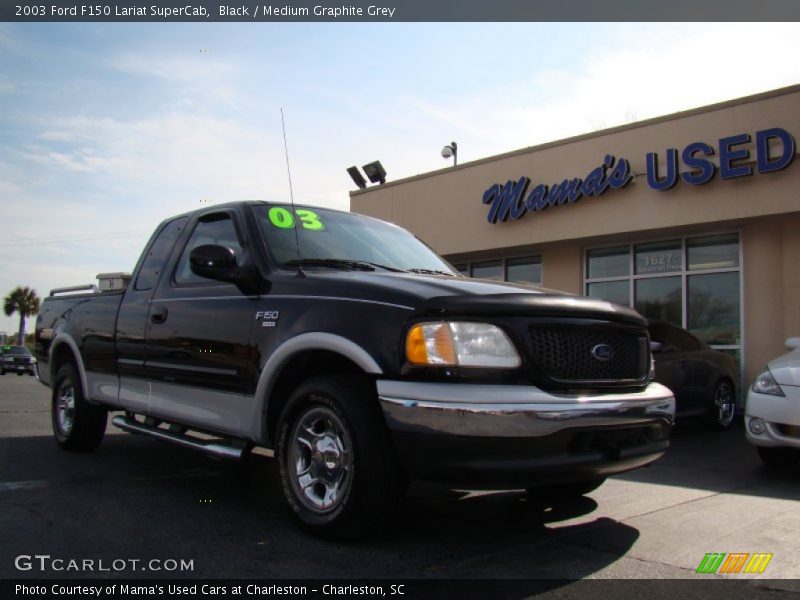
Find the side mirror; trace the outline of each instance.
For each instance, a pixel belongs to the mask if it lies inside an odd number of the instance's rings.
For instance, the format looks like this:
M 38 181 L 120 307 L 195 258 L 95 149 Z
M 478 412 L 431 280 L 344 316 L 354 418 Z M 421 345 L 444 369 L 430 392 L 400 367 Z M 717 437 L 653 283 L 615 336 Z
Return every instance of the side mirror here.
M 653 340 L 651 340 L 650 343 L 651 352 L 653 353 L 657 353 L 661 351 L 664 347 L 663 343 Z
M 236 260 L 235 252 L 230 248 L 219 245 L 202 245 L 196 247 L 190 252 L 189 261 L 191 271 L 198 276 L 219 281 L 234 282 L 239 279 L 239 269 Z
M 792 337 L 785 340 L 785 346 L 787 350 L 794 350 L 800 348 L 800 337 Z

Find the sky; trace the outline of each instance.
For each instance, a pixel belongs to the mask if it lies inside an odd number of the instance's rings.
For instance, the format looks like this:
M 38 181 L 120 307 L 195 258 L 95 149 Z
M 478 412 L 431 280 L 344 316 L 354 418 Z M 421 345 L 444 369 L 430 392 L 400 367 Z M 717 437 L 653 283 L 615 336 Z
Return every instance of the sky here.
M 391 180 L 448 167 L 441 147 L 456 140 L 461 163 L 554 140 L 800 83 L 800 24 L 796 23 L 496 23 L 61 23 L 0 23 L 0 296 L 19 286 L 31 286 L 44 298 L 52 288 L 93 282 L 97 272 L 131 271 L 154 226 L 167 217 L 205 205 L 243 199 L 289 200 L 280 111 L 284 111 L 295 202 L 348 210 L 352 183 L 345 168 L 381 160 Z M 19 318 L 0 315 L 0 332 L 16 333 Z

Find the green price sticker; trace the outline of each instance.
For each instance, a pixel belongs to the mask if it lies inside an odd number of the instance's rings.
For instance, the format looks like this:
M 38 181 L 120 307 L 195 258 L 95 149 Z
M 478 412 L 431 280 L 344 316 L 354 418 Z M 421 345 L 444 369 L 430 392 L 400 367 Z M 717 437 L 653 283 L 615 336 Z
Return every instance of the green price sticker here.
M 269 219 L 273 226 L 282 229 L 292 229 L 295 225 L 295 218 L 290 211 L 282 207 L 272 207 L 268 212 Z M 296 209 L 294 212 L 300 220 L 302 227 L 313 231 L 320 231 L 326 229 L 318 214 L 313 211 L 306 209 Z

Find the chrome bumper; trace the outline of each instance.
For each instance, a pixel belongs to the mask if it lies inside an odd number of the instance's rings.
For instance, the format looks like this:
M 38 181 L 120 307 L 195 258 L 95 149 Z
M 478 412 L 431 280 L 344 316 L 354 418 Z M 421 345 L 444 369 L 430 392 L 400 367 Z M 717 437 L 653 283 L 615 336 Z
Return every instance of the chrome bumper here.
M 643 425 L 656 422 L 674 423 L 675 401 L 671 390 L 657 383 L 651 383 L 643 391 L 631 393 L 615 393 L 579 396 L 551 394 L 532 386 L 481 385 L 457 383 L 427 383 L 379 380 L 377 384 L 378 394 L 388 427 L 393 431 L 478 437 L 495 437 L 518 438 L 546 436 L 568 428 L 607 428 Z

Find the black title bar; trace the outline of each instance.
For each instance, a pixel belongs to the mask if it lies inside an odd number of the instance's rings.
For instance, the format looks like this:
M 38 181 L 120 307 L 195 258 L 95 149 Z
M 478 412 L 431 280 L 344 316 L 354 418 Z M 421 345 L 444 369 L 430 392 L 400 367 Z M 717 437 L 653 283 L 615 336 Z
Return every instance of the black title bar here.
M 304 0 L 276 2 L 247 0 L 229 2 L 217 0 L 8 0 L 0 3 L 0 20 L 24 22 L 334 22 L 539 22 L 566 21 L 593 22 L 670 22 L 800 21 L 800 4 L 795 0 L 724 0 L 603 0 L 563 0 L 556 2 L 548 0 L 344 0 L 337 2 L 326 0 L 308 1 Z

